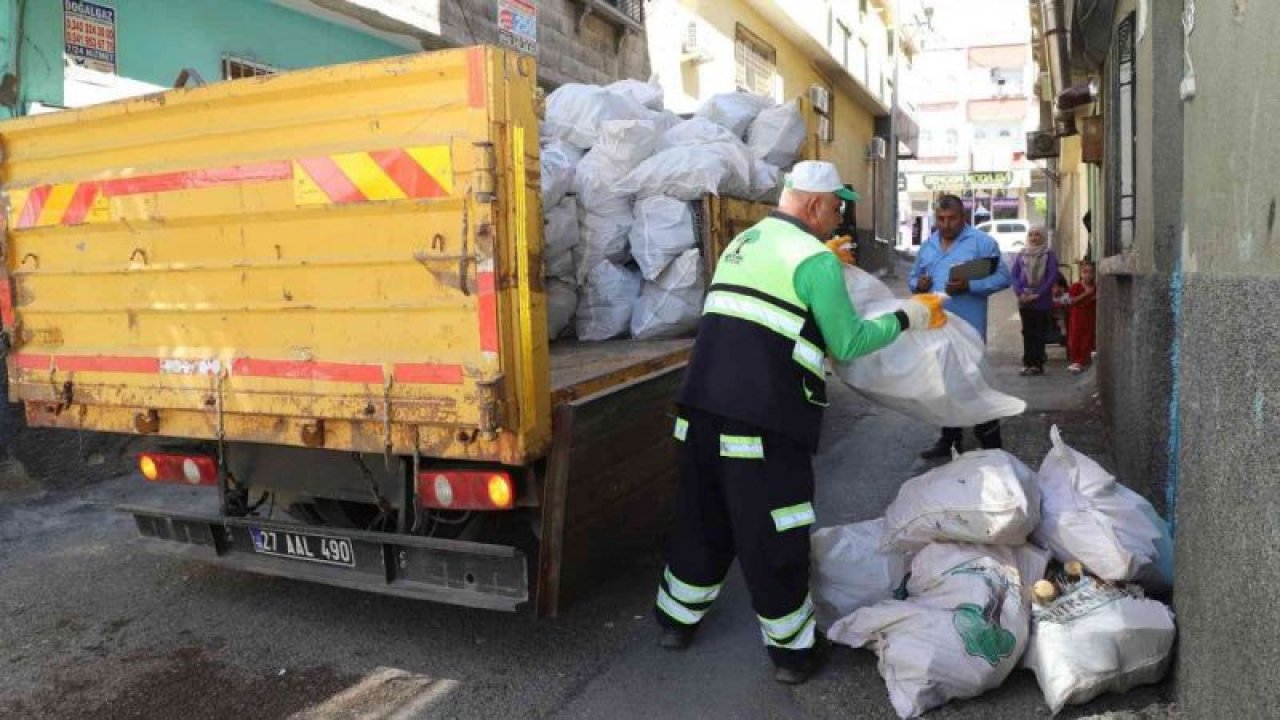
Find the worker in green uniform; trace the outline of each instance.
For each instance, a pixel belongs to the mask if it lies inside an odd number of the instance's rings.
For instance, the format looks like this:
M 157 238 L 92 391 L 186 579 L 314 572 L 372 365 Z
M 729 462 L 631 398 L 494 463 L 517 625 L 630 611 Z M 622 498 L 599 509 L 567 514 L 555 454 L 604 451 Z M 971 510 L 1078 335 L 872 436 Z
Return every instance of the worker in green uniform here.
M 895 313 L 864 321 L 853 309 L 839 259 L 823 241 L 839 223 L 841 203 L 858 197 L 843 185 L 831 162 L 799 162 L 787 177 L 778 210 L 734 239 L 720 258 L 706 300 L 679 404 L 674 436 L 679 442 L 681 485 L 676 519 L 655 610 L 664 631 L 662 645 L 672 649 L 686 648 L 719 591 L 734 557 L 738 558 L 780 683 L 804 683 L 816 667 L 814 607 L 809 594 L 809 527 L 814 521 L 812 455 L 817 449 L 825 397 L 825 357 L 842 361 L 884 348 L 904 331 L 939 327 L 946 322 L 941 295 L 916 295 Z

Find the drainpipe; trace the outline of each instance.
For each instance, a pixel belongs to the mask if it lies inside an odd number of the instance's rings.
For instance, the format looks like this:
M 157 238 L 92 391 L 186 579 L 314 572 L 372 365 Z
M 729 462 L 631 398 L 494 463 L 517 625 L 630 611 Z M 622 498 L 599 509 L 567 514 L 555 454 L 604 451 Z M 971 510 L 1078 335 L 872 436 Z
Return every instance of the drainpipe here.
M 896 277 L 896 252 L 899 216 L 897 185 L 898 167 L 898 136 L 897 117 L 899 110 L 899 91 L 902 36 L 902 27 L 899 0 L 892 0 L 892 14 L 895 24 L 893 35 L 895 46 L 888 49 L 893 55 L 893 90 L 891 99 L 888 146 L 886 153 L 886 163 L 887 169 L 885 180 L 886 188 L 892 188 L 887 192 L 889 224 L 887 228 L 889 247 L 886 277 Z
M 1065 0 L 1040 0 L 1040 6 L 1045 46 L 1054 98 L 1070 86 L 1070 69 L 1068 47 L 1068 30 L 1065 24 L 1063 4 Z M 1067 120 L 1074 120 L 1071 112 L 1055 112 L 1055 126 L 1059 128 L 1060 134 L 1066 129 Z

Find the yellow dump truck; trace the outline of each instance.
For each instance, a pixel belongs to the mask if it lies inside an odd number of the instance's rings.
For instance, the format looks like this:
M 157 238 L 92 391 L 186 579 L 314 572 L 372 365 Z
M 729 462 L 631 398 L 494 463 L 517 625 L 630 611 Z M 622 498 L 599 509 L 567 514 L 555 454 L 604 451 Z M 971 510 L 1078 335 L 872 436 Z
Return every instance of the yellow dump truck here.
M 10 399 L 24 404 L 28 425 L 139 435 L 148 440 L 139 468 L 147 481 L 205 486 L 219 498 L 220 513 L 126 507 L 155 545 L 246 570 L 441 602 L 510 610 L 531 602 L 545 615 L 636 549 L 655 546 L 669 513 L 675 477 L 670 416 L 691 341 L 549 343 L 544 306 L 538 141 L 533 60 L 495 48 L 475 47 L 235 81 L 0 124 L 6 228 L 0 296 Z M 708 255 L 766 209 L 738 201 L 709 199 L 700 213 Z

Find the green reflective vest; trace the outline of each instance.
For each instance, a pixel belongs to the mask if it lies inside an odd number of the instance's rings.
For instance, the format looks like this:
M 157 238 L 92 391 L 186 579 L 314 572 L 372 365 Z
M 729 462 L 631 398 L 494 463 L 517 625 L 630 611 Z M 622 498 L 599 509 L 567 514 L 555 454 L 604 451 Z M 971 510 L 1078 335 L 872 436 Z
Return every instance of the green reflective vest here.
M 825 345 L 810 308 L 795 292 L 794 272 L 806 260 L 829 249 L 791 219 L 775 214 L 737 236 L 721 256 L 707 296 L 680 403 L 779 432 L 816 450 L 825 398 Z

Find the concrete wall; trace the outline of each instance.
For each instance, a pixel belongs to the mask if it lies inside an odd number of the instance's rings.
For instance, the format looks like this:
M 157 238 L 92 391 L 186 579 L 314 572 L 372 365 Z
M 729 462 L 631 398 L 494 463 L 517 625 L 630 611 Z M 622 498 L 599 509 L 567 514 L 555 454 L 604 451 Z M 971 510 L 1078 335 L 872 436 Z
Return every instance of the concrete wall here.
M 1195 65 L 1197 94 L 1185 107 L 1184 221 L 1180 256 L 1185 279 L 1178 332 L 1178 401 L 1180 410 L 1176 600 L 1181 636 L 1178 669 L 1179 705 L 1185 717 L 1280 718 L 1280 606 L 1273 593 L 1280 581 L 1280 357 L 1275 345 L 1280 333 L 1280 311 L 1267 300 L 1280 291 L 1280 187 L 1280 77 L 1269 69 L 1280 67 L 1280 2 L 1197 3 L 1196 22 L 1189 49 Z
M 1137 197 L 1134 242 L 1119 256 L 1101 259 L 1100 268 L 1098 324 L 1098 371 L 1105 408 L 1114 439 L 1119 478 L 1150 497 L 1158 509 L 1167 513 L 1172 476 L 1169 446 L 1170 401 L 1173 387 L 1170 353 L 1173 337 L 1171 280 L 1174 269 L 1173 242 L 1181 216 L 1182 178 L 1182 109 L 1178 94 L 1182 40 L 1179 5 L 1149 3 L 1146 32 L 1136 41 L 1136 80 L 1135 125 L 1138 137 L 1135 161 Z M 1093 207 L 1092 258 L 1100 258 L 1108 229 L 1103 207 Z M 1116 24 L 1138 5 L 1132 0 L 1117 4 Z M 1109 88 L 1111 68 L 1107 68 L 1099 85 Z M 1101 172 L 1101 196 L 1111 192 Z M 1115 108 L 1105 109 L 1115 119 Z

